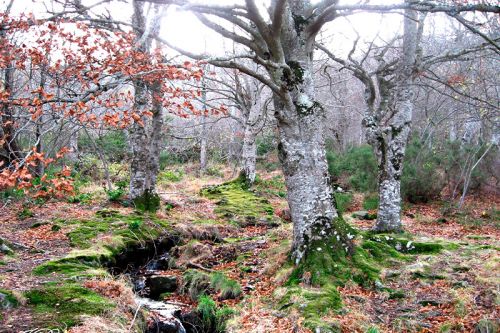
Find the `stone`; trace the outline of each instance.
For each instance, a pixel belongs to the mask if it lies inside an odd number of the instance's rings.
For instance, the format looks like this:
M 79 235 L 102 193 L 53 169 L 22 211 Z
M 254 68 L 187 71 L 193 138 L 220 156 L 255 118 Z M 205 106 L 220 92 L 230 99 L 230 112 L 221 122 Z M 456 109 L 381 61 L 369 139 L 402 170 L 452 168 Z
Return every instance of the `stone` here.
M 150 291 L 150 295 L 152 298 L 156 298 L 160 296 L 160 294 L 168 292 L 175 292 L 178 286 L 178 281 L 176 276 L 164 275 L 153 275 L 148 277 L 145 284 L 149 287 Z
M 356 211 L 352 213 L 352 217 L 355 218 L 362 219 L 366 219 L 367 216 L 368 218 L 369 212 L 367 211 L 363 211 L 364 210 L 360 211 Z

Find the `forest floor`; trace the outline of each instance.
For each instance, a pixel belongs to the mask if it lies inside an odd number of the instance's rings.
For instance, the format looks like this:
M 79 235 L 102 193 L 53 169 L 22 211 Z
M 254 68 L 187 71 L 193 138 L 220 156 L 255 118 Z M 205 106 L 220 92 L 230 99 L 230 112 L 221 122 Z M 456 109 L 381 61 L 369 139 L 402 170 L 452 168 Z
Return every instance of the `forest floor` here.
M 492 195 L 472 195 L 467 198 L 464 213 L 449 213 L 442 202 L 404 206 L 404 227 L 415 242 L 437 242 L 450 245 L 432 252 L 409 255 L 405 259 L 380 268 L 380 279 L 370 285 L 359 285 L 353 282 L 338 287 L 343 305 L 340 309 L 322 309 L 321 319 L 330 325 L 332 332 L 494 332 L 500 313 L 500 260 L 499 197 Z M 278 172 L 263 172 L 252 191 L 241 191 L 224 196 L 216 191 L 201 193 L 204 186 L 221 184 L 230 177 L 197 177 L 188 170 L 175 179 L 160 182 L 159 191 L 165 204 L 151 221 L 166 221 L 169 233 L 173 230 L 186 239 L 175 248 L 176 265 L 164 274 L 182 276 L 188 266 L 206 272 L 223 272 L 227 278 L 238 282 L 242 293 L 234 299 L 224 299 L 215 292 L 213 296 L 219 305 L 226 305 L 236 309 L 236 315 L 229 321 L 227 330 L 231 332 L 309 332 L 299 307 L 284 307 L 280 301 L 286 291 L 284 285 L 291 271 L 287 256 L 293 227 L 287 220 L 287 208 L 282 177 Z M 83 203 L 53 201 L 28 206 L 20 201 L 12 201 L 0 211 L 0 236 L 14 252 L 0 256 L 0 332 L 18 332 L 36 328 L 53 327 L 61 323 L 67 326 L 84 323 L 72 328 L 69 332 L 128 332 L 129 322 L 114 323 L 106 309 L 81 309 L 83 316 L 76 321 L 61 317 L 67 309 L 59 303 L 77 301 L 64 296 L 52 302 L 38 299 L 33 291 L 43 291 L 47 297 L 50 288 L 65 279 L 96 292 L 101 298 L 91 299 L 100 305 L 131 301 L 129 287 L 123 278 L 116 279 L 100 271 L 94 274 L 85 265 L 83 274 L 75 275 L 73 271 L 51 271 L 42 275 L 37 268 L 61 258 L 73 258 L 72 254 L 115 242 L 122 227 L 132 230 L 149 218 L 131 219 L 134 210 L 107 201 L 104 192 L 95 185 L 89 184 L 79 190 L 93 195 Z M 119 213 L 128 224 L 112 222 L 113 228 L 99 224 L 92 225 L 90 234 L 80 234 L 83 221 L 94 219 L 104 208 Z M 355 194 L 343 215 L 347 222 L 361 230 L 368 230 L 375 221 L 353 218 L 351 213 L 362 210 L 363 194 Z M 184 293 L 177 292 L 162 296 L 168 301 L 183 305 L 186 309 L 196 307 L 196 303 Z M 131 321 L 134 313 L 129 310 L 124 319 Z

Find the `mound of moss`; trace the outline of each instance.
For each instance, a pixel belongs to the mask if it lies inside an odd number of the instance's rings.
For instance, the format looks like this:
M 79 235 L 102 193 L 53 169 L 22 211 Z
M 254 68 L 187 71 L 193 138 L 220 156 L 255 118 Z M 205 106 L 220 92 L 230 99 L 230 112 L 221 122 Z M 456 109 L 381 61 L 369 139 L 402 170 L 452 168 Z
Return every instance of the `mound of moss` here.
M 201 195 L 211 199 L 218 200 L 215 212 L 220 216 L 237 221 L 241 224 L 249 224 L 254 223 L 266 216 L 270 218 L 274 215 L 274 210 L 267 199 L 259 197 L 249 190 L 244 181 L 239 178 L 236 180 L 219 185 L 207 186 L 201 190 Z
M 36 314 L 36 319 L 39 324 L 49 328 L 56 328 L 65 329 L 80 323 L 82 315 L 99 315 L 114 308 L 114 304 L 107 299 L 92 291 L 77 284 L 68 283 L 66 284 L 52 285 L 29 291 L 24 294 L 28 301 L 28 304 L 33 307 Z
M 342 306 L 341 298 L 337 288 L 351 281 L 367 287 L 377 285 L 381 271 L 384 267 L 390 267 L 398 264 L 402 261 L 410 261 L 415 254 L 430 254 L 437 253 L 443 249 L 453 249 L 456 245 L 434 241 L 432 242 L 414 241 L 410 235 L 404 234 L 381 234 L 361 233 L 355 230 L 341 218 L 338 218 L 331 223 L 334 227 L 333 231 L 328 233 L 334 235 L 329 238 L 320 238 L 311 242 L 304 256 L 297 266 L 294 266 L 288 280 L 285 285 L 286 290 L 279 303 L 282 308 L 292 307 L 298 309 L 305 319 L 304 325 L 314 331 L 318 329 L 322 332 L 335 332 L 339 331 L 337 323 L 328 323 L 321 319 L 331 311 L 339 310 Z M 355 245 L 351 248 L 343 245 L 342 239 L 352 239 Z M 402 296 L 394 293 L 393 298 Z
M 74 249 L 65 257 L 44 263 L 35 268 L 33 272 L 37 275 L 44 275 L 52 273 L 59 273 L 67 276 L 76 277 L 102 276 L 108 274 L 100 267 L 114 261 L 115 257 L 125 249 L 157 239 L 171 229 L 168 223 L 153 216 L 134 213 L 129 215 L 122 215 L 115 211 L 102 211 L 96 212 L 96 217 L 91 219 L 67 221 L 64 223 L 77 225 L 74 229 L 67 234 Z

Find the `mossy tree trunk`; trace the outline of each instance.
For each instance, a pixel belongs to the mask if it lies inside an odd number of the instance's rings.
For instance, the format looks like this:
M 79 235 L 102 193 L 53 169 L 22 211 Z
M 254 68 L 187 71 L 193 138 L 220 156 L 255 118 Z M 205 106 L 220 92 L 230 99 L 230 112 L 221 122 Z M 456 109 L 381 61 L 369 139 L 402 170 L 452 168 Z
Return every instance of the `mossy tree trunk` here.
M 138 208 L 149 210 L 154 210 L 158 208 L 158 197 L 156 193 L 156 181 L 159 170 L 159 157 L 161 146 L 163 119 L 163 110 L 161 100 L 160 91 L 158 83 L 145 82 L 144 80 L 136 79 L 133 83 L 135 92 L 134 99 L 134 111 L 141 113 L 145 111 L 151 111 L 153 114 L 151 118 L 142 115 L 142 124 L 136 123 L 131 126 L 129 136 L 129 144 L 132 157 L 131 160 L 130 189 L 129 196 L 132 202 L 134 202 Z M 154 18 L 148 31 L 146 28 L 146 18 L 143 12 L 144 5 L 142 2 L 134 1 L 134 10 L 133 21 L 138 30 L 136 32 L 137 36 L 137 48 L 142 52 L 150 52 L 152 41 L 151 37 L 147 36 L 142 36 L 142 32 L 147 30 L 151 36 L 159 31 L 160 19 L 158 15 Z
M 281 50 L 285 66 L 270 72 L 272 79 L 281 89 L 281 94 L 274 94 L 275 115 L 277 122 L 279 137 L 278 151 L 284 174 L 287 190 L 288 202 L 293 223 L 293 259 L 297 265 L 312 251 L 319 251 L 312 244 L 323 243 L 332 246 L 331 242 L 338 242 L 339 246 L 334 248 L 343 248 L 342 244 L 349 248 L 353 245 L 350 240 L 335 238 L 337 215 L 327 164 L 325 145 L 323 134 L 323 125 L 325 120 L 324 109 L 316 99 L 313 77 L 313 51 L 315 32 L 308 21 L 310 9 L 307 2 L 296 1 L 289 4 L 289 11 L 285 11 L 281 33 Z

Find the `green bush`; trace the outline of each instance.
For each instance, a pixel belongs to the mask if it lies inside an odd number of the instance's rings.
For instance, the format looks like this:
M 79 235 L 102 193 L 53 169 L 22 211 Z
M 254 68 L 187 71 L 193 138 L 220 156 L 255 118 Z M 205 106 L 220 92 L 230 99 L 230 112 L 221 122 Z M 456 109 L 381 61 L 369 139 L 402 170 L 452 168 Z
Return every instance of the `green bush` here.
M 441 166 L 448 148 L 444 147 L 440 148 L 436 147 L 432 148 L 425 146 L 417 140 L 412 140 L 407 146 L 404 165 L 401 180 L 401 193 L 403 199 L 412 203 L 425 202 L 438 198 L 446 184 Z
M 127 152 L 127 140 L 126 135 L 124 131 L 109 131 L 93 139 L 98 148 L 104 155 L 106 159 L 112 162 L 119 162 L 125 159 Z M 95 153 L 91 139 L 87 136 L 80 136 L 78 143 L 79 147 L 86 148 L 82 151 L 88 150 L 88 153 Z
M 160 182 L 164 182 L 168 183 L 169 182 L 177 182 L 181 181 L 185 173 L 181 170 L 165 170 L 167 171 L 160 172 L 158 176 L 158 181 Z
M 377 162 L 372 149 L 370 146 L 364 145 L 365 146 L 355 147 L 350 149 L 342 154 L 337 153 L 331 150 L 327 151 L 328 168 L 334 182 L 339 183 L 343 186 L 346 186 L 358 191 L 364 192 L 377 191 Z
M 339 213 L 342 214 L 347 211 L 350 207 L 352 203 L 353 197 L 353 195 L 349 193 L 335 193 L 334 196 L 335 197 L 336 207 Z
M 263 156 L 276 149 L 276 146 L 275 137 L 273 133 L 270 133 L 263 135 L 256 138 L 257 155 L 259 156 Z

